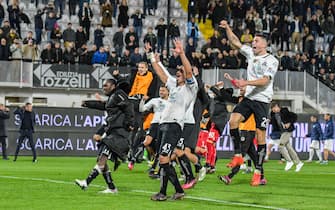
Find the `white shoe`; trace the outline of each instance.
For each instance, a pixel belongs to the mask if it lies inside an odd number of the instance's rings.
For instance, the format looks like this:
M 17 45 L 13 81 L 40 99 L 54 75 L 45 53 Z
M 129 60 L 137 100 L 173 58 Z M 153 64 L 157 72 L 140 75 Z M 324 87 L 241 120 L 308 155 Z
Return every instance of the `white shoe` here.
M 296 169 L 295 172 L 299 172 L 303 166 L 304 164 L 305 163 L 301 162 L 296 165 Z
M 86 180 L 82 180 L 76 179 L 75 182 L 82 190 L 84 190 L 88 187 L 87 184 Z
M 307 163 L 311 163 L 313 161 L 309 159 L 305 161 Z
M 118 193 L 118 192 L 117 188 L 113 189 L 108 188 L 102 191 L 99 191 L 99 193 L 108 194 L 114 194 Z
M 199 170 L 199 174 L 198 181 L 203 181 L 206 175 L 206 169 L 207 168 L 203 167 Z
M 285 170 L 286 171 L 287 171 L 291 169 L 294 164 L 293 161 L 289 161 L 286 163 Z
M 246 170 L 247 168 L 246 164 L 242 164 L 240 167 L 240 170 Z

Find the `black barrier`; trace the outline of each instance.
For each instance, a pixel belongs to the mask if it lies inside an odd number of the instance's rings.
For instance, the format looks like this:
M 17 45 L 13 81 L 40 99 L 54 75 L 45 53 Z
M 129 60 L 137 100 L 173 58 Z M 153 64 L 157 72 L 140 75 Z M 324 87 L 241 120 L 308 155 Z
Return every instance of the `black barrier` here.
M 59 108 L 35 107 L 34 110 L 36 114 L 36 123 L 34 137 L 35 145 L 38 155 L 47 156 L 95 156 L 97 148 L 96 144 L 92 139 L 94 132 L 105 120 L 104 112 L 83 108 Z M 312 139 L 303 137 L 310 131 L 309 115 L 300 114 L 298 117 L 298 122 L 294 124 L 296 128 L 292 135 L 291 141 L 294 148 L 302 159 L 307 159 L 309 145 Z M 8 140 L 8 151 L 9 155 L 13 155 L 15 150 L 19 133 L 18 132 L 19 121 L 18 117 L 12 114 L 8 122 L 8 129 L 9 133 Z M 220 139 L 217 144 L 217 153 L 219 158 L 226 158 L 231 157 L 233 149 L 229 134 L 229 127 L 226 126 Z M 21 146 L 20 154 L 25 155 L 31 155 L 30 147 L 26 140 Z M 271 158 L 279 158 L 278 147 L 274 146 Z M 271 127 L 268 127 L 267 132 L 268 137 Z M 11 107 L 11 113 L 13 113 L 15 107 Z M 321 125 L 324 130 L 324 122 L 322 121 Z M 333 145 L 333 151 L 335 151 L 335 145 Z M 321 149 L 324 147 L 322 143 Z M 266 140 L 269 141 L 269 136 Z

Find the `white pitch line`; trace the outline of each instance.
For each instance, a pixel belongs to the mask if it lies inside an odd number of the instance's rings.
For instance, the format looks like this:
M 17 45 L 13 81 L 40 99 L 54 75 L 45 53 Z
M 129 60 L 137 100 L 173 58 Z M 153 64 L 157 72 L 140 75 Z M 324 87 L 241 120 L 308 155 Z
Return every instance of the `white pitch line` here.
M 272 206 L 260 205 L 247 203 L 228 201 L 203 197 L 199 197 L 187 195 L 186 194 L 185 198 L 194 200 L 211 202 L 231 205 L 249 207 L 265 209 L 282 210 L 288 210 L 288 209 Z M 0 178 L 11 179 L 23 180 L 32 181 L 39 181 L 52 183 L 61 184 L 67 184 L 74 185 L 74 182 L 63 181 L 61 180 L 56 180 L 41 178 L 29 178 L 25 177 L 7 176 L 0 175 Z M 131 192 L 140 193 L 153 194 L 156 192 L 152 192 L 143 190 L 131 190 Z M 105 188 L 105 186 L 99 185 L 90 184 L 90 187 L 103 188 Z

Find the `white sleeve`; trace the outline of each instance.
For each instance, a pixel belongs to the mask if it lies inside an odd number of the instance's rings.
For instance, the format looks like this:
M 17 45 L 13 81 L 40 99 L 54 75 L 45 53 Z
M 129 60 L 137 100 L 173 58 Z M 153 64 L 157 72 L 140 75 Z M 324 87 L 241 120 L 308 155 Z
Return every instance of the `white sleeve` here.
M 154 105 L 155 99 L 151 99 L 149 102 L 145 103 L 143 107 L 143 111 L 142 112 L 150 110 Z
M 265 76 L 269 76 L 271 80 L 273 79 L 277 71 L 279 65 L 279 61 L 275 58 L 273 56 L 271 60 L 270 58 L 267 64 L 267 67 L 264 73 Z
M 169 78 L 174 79 L 175 79 L 168 71 L 164 65 L 160 62 L 158 62 L 158 64 L 166 75 L 167 75 L 169 81 Z
M 242 45 L 242 47 L 240 49 L 241 54 L 245 56 L 248 60 L 251 59 L 254 55 L 251 47 L 247 45 Z
M 198 90 L 198 83 L 195 77 L 194 76 L 193 74 L 192 77 L 193 78 L 187 79 L 186 80 L 186 85 L 190 90 L 191 88 L 192 93 L 195 95 L 197 94 Z

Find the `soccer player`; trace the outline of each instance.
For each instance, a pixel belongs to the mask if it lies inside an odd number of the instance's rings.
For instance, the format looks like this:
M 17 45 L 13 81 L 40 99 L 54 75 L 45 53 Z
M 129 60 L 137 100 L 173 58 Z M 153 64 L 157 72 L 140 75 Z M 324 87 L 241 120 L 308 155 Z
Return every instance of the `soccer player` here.
M 167 192 L 167 185 L 169 180 L 174 185 L 176 193 L 172 197 L 173 200 L 182 199 L 184 196 L 184 191 L 180 184 L 174 167 L 170 163 L 170 157 L 182 135 L 182 131 L 184 124 L 185 114 L 192 101 L 196 96 L 198 89 L 198 84 L 192 73 L 192 68 L 185 54 L 181 40 L 174 40 L 175 47 L 174 52 L 180 56 L 184 69 L 178 69 L 176 73 L 176 77 L 173 77 L 159 61 L 159 57 L 152 52 L 150 52 L 151 47 L 149 43 L 146 43 L 146 50 L 149 51 L 147 55 L 151 62 L 154 69 L 162 82 L 165 83 L 169 91 L 169 96 L 167 105 L 162 114 L 160 124 L 160 134 L 161 142 L 159 151 L 160 173 L 160 191 L 152 196 L 151 199 L 155 201 L 163 201 L 167 199 L 166 190 Z
M 330 153 L 333 157 L 335 157 L 335 153 L 332 150 L 333 141 L 334 135 L 334 127 L 332 118 L 330 114 L 329 113 L 325 113 L 327 114 L 324 114 L 324 119 L 326 123 L 324 133 L 324 159 L 320 164 L 328 165 L 328 157 Z
M 264 158 L 266 154 L 266 130 L 268 119 L 269 105 L 272 99 L 273 93 L 273 80 L 278 68 L 279 62 L 275 57 L 267 52 L 267 40 L 263 35 L 256 34 L 252 42 L 252 46 L 242 45 L 238 37 L 233 32 L 226 20 L 222 20 L 219 26 L 225 29 L 228 39 L 232 46 L 237 48 L 246 57 L 248 62 L 247 73 L 247 80 L 237 79 L 232 82 L 239 88 L 246 87 L 246 91 L 245 96 L 241 102 L 235 107 L 230 117 L 229 126 L 230 124 L 230 134 L 234 143 L 234 156 L 231 162 L 226 166 L 233 168 L 240 165 L 244 162 L 241 152 L 241 140 L 239 130 L 238 128 L 240 123 L 248 119 L 251 114 L 254 114 L 256 123 L 256 136 L 258 143 L 258 160 L 251 183 L 252 186 L 258 186 L 261 182 L 261 174 Z
M 118 191 L 114 183 L 107 163 L 108 159 L 112 159 L 117 160 L 118 158 L 124 161 L 129 150 L 128 137 L 130 132 L 133 128 L 134 118 L 134 112 L 132 104 L 129 102 L 127 94 L 117 86 L 117 81 L 113 78 L 105 80 L 103 87 L 104 94 L 108 97 L 107 101 L 84 101 L 82 106 L 90 108 L 98 109 L 107 111 L 107 115 L 106 119 L 107 123 L 104 127 L 105 134 L 101 137 L 100 133 L 95 135 L 93 138 L 100 143 L 96 164 L 86 179 L 82 180 L 76 179 L 75 182 L 81 189 L 85 190 L 92 181 L 100 174 L 102 174 L 107 185 L 107 189 L 106 189 L 100 193 L 117 193 Z
M 144 142 L 138 147 L 138 151 L 136 152 L 134 156 L 136 160 L 139 153 L 140 155 L 142 150 L 143 152 L 144 147 L 148 148 L 151 145 L 155 153 L 157 153 L 157 147 L 159 147 L 160 142 L 157 141 L 158 137 L 159 129 L 159 124 L 161 117 L 161 115 L 163 111 L 166 106 L 167 100 L 169 95 L 169 91 L 165 85 L 162 85 L 159 90 L 159 96 L 161 97 L 151 99 L 147 103 L 143 104 L 144 100 L 141 101 L 139 107 L 139 111 L 142 112 L 153 110 L 154 114 L 154 116 L 151 122 L 150 127 L 146 135 Z M 154 175 L 154 171 L 156 167 L 158 159 L 156 157 L 149 172 L 149 175 Z M 134 162 L 131 163 L 134 164 Z
M 304 161 L 307 163 L 311 163 L 313 159 L 314 153 L 315 152 L 319 159 L 320 160 L 316 162 L 319 163 L 322 161 L 320 146 L 320 142 L 323 138 L 323 135 L 320 123 L 317 116 L 315 115 L 311 115 L 310 120 L 312 123 L 312 128 L 310 132 L 306 135 L 306 137 L 310 137 L 312 141 L 310 145 L 309 146 L 309 155 L 308 160 Z
M 315 151 L 317 155 L 319 160 L 317 163 L 320 163 L 322 160 L 321 152 L 320 147 L 320 142 L 323 138 L 323 134 L 320 123 L 319 124 L 318 118 L 316 115 L 312 115 L 310 116 L 310 120 L 312 123 L 312 127 L 311 131 L 305 136 L 311 138 L 311 142 L 310 146 L 309 157 L 305 162 L 309 163 L 312 162 Z

